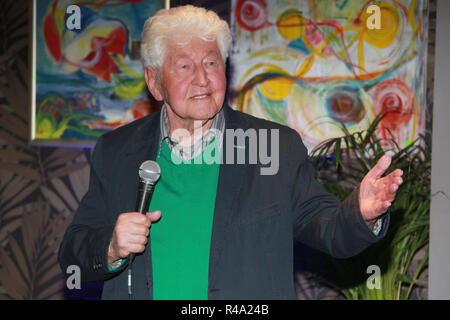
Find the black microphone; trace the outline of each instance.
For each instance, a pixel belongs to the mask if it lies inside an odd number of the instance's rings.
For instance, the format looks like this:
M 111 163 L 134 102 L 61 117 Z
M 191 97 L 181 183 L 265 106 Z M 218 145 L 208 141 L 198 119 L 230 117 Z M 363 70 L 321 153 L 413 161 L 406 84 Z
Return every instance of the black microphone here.
M 142 163 L 139 169 L 139 183 L 137 200 L 136 205 L 136 212 L 139 212 L 145 215 L 148 210 L 149 206 L 153 192 L 155 186 L 160 177 L 161 171 L 159 166 L 157 162 L 151 160 L 147 160 Z
M 136 204 L 136 212 L 139 212 L 145 215 L 147 211 L 148 212 L 151 199 L 153 194 L 154 188 L 161 175 L 161 170 L 157 162 L 151 160 L 147 160 L 142 163 L 139 169 L 139 177 L 138 194 Z M 132 296 L 131 283 L 131 276 L 132 264 L 135 254 L 131 253 L 129 256 L 128 281 L 128 291 L 130 300 Z

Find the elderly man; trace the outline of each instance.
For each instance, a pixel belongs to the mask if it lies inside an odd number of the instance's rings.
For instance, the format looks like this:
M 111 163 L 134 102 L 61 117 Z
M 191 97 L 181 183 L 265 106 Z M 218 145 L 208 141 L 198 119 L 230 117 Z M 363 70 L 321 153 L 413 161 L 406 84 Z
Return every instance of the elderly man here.
M 69 265 L 79 265 L 84 281 L 105 280 L 103 299 L 128 299 L 126 267 L 131 253 L 137 254 L 133 264 L 133 297 L 137 299 L 295 299 L 293 276 L 293 238 L 336 257 L 347 257 L 357 254 L 384 236 L 389 222 L 387 211 L 402 180 L 402 170 L 396 170 L 387 176 L 381 177 L 390 164 L 389 156 L 383 156 L 349 197 L 341 203 L 332 195 L 326 192 L 314 178 L 314 170 L 307 159 L 307 152 L 298 134 L 292 129 L 235 111 L 224 104 L 226 87 L 225 64 L 231 40 L 229 26 L 213 12 L 191 6 L 186 6 L 160 11 L 146 21 L 142 35 L 142 54 L 148 88 L 155 98 L 164 102 L 163 110 L 102 136 L 99 140 L 93 153 L 89 189 L 65 234 L 59 253 L 59 261 L 64 270 Z M 194 162 L 212 146 L 225 160 L 227 134 L 231 130 L 254 130 L 260 139 L 260 132 L 277 131 L 279 139 L 271 149 L 279 152 L 280 162 L 276 174 L 261 175 L 261 163 Z M 156 187 L 147 215 L 133 212 L 137 193 L 138 167 L 148 158 L 157 161 L 161 168 L 161 178 Z M 240 148 L 252 150 L 247 140 Z

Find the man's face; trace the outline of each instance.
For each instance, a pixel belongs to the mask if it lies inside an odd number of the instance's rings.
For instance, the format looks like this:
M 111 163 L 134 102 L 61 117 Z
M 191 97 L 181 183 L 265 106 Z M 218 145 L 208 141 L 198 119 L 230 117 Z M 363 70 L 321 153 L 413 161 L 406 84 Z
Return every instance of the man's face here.
M 225 65 L 221 58 L 220 51 L 215 41 L 205 41 L 199 38 L 193 38 L 188 44 L 181 46 L 172 45 L 168 44 L 165 59 L 162 66 L 160 81 L 155 80 L 153 87 L 149 82 L 148 70 L 146 70 L 146 77 L 150 90 L 157 100 L 162 100 L 165 102 L 169 115 L 175 116 L 179 120 L 207 120 L 213 118 L 220 110 L 223 104 L 226 87 Z

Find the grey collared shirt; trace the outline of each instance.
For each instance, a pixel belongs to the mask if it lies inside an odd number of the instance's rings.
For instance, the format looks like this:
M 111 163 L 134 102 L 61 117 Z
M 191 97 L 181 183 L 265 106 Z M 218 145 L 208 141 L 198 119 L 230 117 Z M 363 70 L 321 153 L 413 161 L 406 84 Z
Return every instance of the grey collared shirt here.
M 185 161 L 189 161 L 201 154 L 211 141 L 215 138 L 218 145 L 219 151 L 221 146 L 223 135 L 225 128 L 225 117 L 223 108 L 216 114 L 210 127 L 192 146 L 180 146 L 178 141 L 169 135 L 169 132 L 167 128 L 168 120 L 167 110 L 165 105 L 163 105 L 161 110 L 160 119 L 160 136 L 158 156 L 159 158 L 163 141 L 165 140 L 167 144 L 174 154 Z

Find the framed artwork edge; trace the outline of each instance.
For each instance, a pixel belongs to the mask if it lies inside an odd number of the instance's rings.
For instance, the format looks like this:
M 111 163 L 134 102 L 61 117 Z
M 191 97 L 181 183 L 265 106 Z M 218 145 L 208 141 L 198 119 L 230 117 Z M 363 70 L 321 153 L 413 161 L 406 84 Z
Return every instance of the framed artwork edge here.
M 29 33 L 29 73 L 29 101 L 30 107 L 29 111 L 30 113 L 29 120 L 30 118 L 29 133 L 29 145 L 37 145 L 35 138 L 35 133 L 36 125 L 35 127 L 36 113 L 36 106 L 35 102 L 36 88 L 36 30 L 36 0 L 30 0 L 31 5 L 29 7 L 29 21 L 31 21 Z
M 29 16 L 31 23 L 29 26 L 29 48 L 28 52 L 29 56 L 28 60 L 29 62 L 29 95 L 28 99 L 29 103 L 29 117 L 30 121 L 28 134 L 29 138 L 28 145 L 32 146 L 47 147 L 86 148 L 93 148 L 98 140 L 96 139 L 77 139 L 73 138 L 69 139 L 65 138 L 57 139 L 40 139 L 36 138 L 36 108 L 37 78 L 36 74 L 37 34 L 37 2 L 40 0 L 30 0 L 29 11 Z M 168 9 L 170 8 L 170 0 L 161 0 L 161 8 Z

